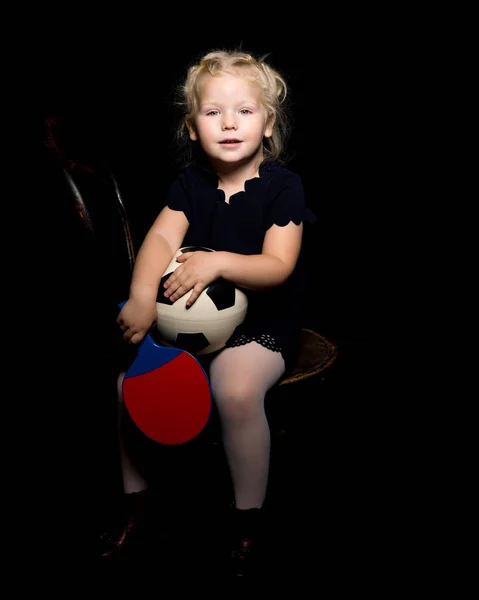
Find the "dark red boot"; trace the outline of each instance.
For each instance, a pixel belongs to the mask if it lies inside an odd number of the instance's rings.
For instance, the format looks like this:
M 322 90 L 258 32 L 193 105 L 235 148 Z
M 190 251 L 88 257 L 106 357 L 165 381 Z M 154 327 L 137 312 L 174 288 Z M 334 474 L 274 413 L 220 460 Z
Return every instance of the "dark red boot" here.
M 100 533 L 100 547 L 99 554 L 101 559 L 106 559 L 116 557 L 125 556 L 136 548 L 142 543 L 145 532 L 145 515 L 146 511 L 147 489 L 136 493 L 124 494 L 121 500 L 120 515 L 114 524 Z
M 242 510 L 242 509 L 233 508 L 233 548 L 230 554 L 230 569 L 232 574 L 236 577 L 242 577 L 251 576 L 256 572 L 257 568 L 259 554 L 258 549 L 260 537 L 260 527 L 262 515 L 261 509 L 255 508 Z

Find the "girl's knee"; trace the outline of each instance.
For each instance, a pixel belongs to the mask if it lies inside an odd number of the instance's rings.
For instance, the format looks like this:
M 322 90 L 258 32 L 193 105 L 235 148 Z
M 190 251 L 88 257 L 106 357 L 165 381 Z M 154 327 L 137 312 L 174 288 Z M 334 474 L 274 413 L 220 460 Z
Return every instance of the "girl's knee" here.
M 258 391 L 247 385 L 239 386 L 224 387 L 221 390 L 212 388 L 213 397 L 220 413 L 222 415 L 230 420 L 241 421 L 246 421 L 258 414 L 259 410 L 262 410 L 264 406 L 264 396 L 258 395 Z

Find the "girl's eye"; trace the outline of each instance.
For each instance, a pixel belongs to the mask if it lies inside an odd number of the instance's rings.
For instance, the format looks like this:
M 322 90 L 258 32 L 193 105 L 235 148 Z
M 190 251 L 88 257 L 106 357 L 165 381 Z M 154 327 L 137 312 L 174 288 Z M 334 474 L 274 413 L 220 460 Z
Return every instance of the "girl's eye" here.
M 251 114 L 252 112 L 251 110 L 247 109 L 241 109 L 240 112 L 242 114 Z
M 214 115 L 218 114 L 218 111 L 216 110 L 211 110 L 206 113 L 206 116 Z

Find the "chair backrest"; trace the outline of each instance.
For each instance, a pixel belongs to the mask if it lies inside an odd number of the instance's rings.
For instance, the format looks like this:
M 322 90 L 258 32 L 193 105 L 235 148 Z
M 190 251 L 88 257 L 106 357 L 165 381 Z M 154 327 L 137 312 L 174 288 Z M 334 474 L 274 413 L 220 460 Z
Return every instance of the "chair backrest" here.
M 59 117 L 52 117 L 44 120 L 45 170 L 46 182 L 43 203 L 48 203 L 48 212 L 54 215 L 56 224 L 51 233 L 54 241 L 49 246 L 53 249 L 45 261 L 45 267 L 53 273 L 54 289 L 51 293 L 52 301 L 61 308 L 62 318 L 61 326 L 55 323 L 55 331 L 67 332 L 68 342 L 63 353 L 71 355 L 71 361 L 76 362 L 83 377 L 94 377 L 90 373 L 96 373 L 95 377 L 110 381 L 130 365 L 137 349 L 124 341 L 116 320 L 120 303 L 127 299 L 135 257 L 135 252 L 126 209 L 115 177 L 91 133 L 75 126 L 70 120 Z M 56 338 L 61 343 L 62 335 Z
M 49 166 L 55 189 L 55 200 L 60 206 L 68 220 L 63 224 L 70 232 L 77 250 L 84 255 L 85 261 L 90 263 L 89 281 L 85 281 L 85 285 L 95 285 L 98 301 L 112 303 L 116 305 L 127 298 L 130 280 L 135 258 L 135 254 L 128 217 L 116 178 L 97 148 L 92 148 L 90 155 L 84 147 L 81 132 L 65 119 L 60 117 L 47 118 L 44 125 L 45 144 L 49 159 Z

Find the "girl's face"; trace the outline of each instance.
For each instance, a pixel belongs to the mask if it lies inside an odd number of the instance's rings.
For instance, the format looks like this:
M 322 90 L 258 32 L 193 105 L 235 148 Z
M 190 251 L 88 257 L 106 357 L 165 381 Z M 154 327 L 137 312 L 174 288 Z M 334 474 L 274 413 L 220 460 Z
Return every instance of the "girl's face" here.
M 212 162 L 230 165 L 261 162 L 263 158 L 263 137 L 272 137 L 274 119 L 267 112 L 263 104 L 261 88 L 241 73 L 235 74 L 224 73 L 219 76 L 204 75 L 199 84 L 199 110 L 193 122 L 187 123 L 191 139 L 200 143 L 202 148 Z

